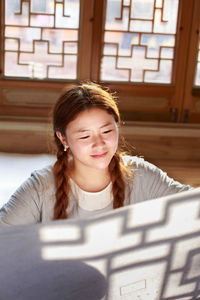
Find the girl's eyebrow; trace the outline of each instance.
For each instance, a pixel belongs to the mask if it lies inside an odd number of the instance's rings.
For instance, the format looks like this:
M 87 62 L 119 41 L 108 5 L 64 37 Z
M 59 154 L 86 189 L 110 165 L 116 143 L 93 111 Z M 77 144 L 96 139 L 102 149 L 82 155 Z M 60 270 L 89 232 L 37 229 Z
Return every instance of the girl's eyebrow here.
M 101 128 L 106 127 L 110 125 L 114 125 L 110 122 L 109 122 L 105 124 L 100 127 Z
M 74 132 L 75 133 L 81 133 L 86 132 L 91 130 L 88 129 L 80 129 Z
M 87 132 L 92 130 L 90 129 L 79 129 L 73 133 L 82 133 Z M 105 124 L 100 127 L 101 128 L 107 127 L 108 126 L 113 124 L 110 122 L 109 122 Z

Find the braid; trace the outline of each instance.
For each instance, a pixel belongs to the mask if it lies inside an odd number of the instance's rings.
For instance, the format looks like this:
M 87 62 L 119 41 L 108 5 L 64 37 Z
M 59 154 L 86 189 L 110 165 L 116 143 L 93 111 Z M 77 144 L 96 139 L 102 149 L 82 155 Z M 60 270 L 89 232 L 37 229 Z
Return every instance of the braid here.
M 68 151 L 64 153 L 63 149 L 59 148 L 57 154 L 57 161 L 55 162 L 53 170 L 55 179 L 56 189 L 56 201 L 54 209 L 54 220 L 59 219 L 66 219 L 67 217 L 67 213 L 66 211 L 69 203 L 68 196 L 70 188 L 69 182 L 69 178 L 67 174 L 68 166 Z
M 125 186 L 124 175 L 126 174 L 126 170 L 121 159 L 120 155 L 116 153 L 112 159 L 110 164 L 109 167 L 110 174 L 112 183 L 112 189 L 114 201 L 113 202 L 113 209 L 118 208 L 123 206 L 125 197 Z

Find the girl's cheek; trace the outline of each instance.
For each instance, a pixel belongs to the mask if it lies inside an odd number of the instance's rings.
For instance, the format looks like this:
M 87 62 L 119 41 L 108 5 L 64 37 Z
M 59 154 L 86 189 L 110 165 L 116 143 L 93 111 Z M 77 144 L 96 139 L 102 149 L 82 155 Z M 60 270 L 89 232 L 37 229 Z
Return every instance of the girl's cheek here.
M 76 144 L 76 148 L 82 150 L 83 150 L 89 146 L 91 142 L 87 141 L 80 141 Z
M 118 136 L 119 135 L 115 134 L 111 137 L 110 136 L 110 140 L 109 138 L 110 142 L 115 143 L 119 142 L 118 141 Z

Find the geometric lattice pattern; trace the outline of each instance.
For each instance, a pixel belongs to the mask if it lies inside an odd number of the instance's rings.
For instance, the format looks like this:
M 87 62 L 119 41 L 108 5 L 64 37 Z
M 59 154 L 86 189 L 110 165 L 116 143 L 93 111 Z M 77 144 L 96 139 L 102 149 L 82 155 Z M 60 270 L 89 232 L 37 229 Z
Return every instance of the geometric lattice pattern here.
M 23 77 L 33 79 L 76 79 L 77 75 L 78 32 L 79 28 L 79 0 L 4 0 L 4 13 L 5 17 L 4 28 L 4 77 Z
M 68 227 L 67 231 L 61 227 L 63 231 L 59 237 L 55 230 L 48 229 L 45 236 L 45 229 L 41 231 L 41 239 L 49 244 L 49 246 L 44 247 L 42 252 L 43 257 L 49 260 L 70 259 L 82 259 L 91 266 L 100 270 L 104 274 L 108 281 L 108 293 L 105 299 L 110 300 L 128 299 L 157 300 L 200 299 L 200 195 L 200 189 L 188 198 L 188 192 L 183 196 L 178 195 L 165 200 L 155 200 L 138 204 L 131 209 L 122 211 L 113 215 L 101 217 L 96 220 L 87 221 L 79 228 L 73 225 Z M 69 245 L 54 246 L 50 247 L 50 242 L 57 238 L 58 243 L 65 236 L 66 240 L 70 240 Z
M 71 259 L 81 259 L 85 262 L 101 271 L 107 280 L 109 286 L 107 295 L 105 299 L 113 300 L 126 299 L 158 300 L 200 299 L 200 196 L 200 188 L 195 193 L 186 193 L 182 196 L 178 195 L 164 199 L 156 200 L 141 203 L 126 210 L 117 212 L 90 221 L 88 220 L 82 223 L 80 227 L 76 226 L 75 222 L 68 226 L 67 230 L 64 226 L 60 228 L 60 235 L 57 228 L 42 229 L 40 235 L 43 242 L 48 243 L 48 245 L 42 249 L 42 257 L 48 260 Z M 62 242 L 60 246 L 50 246 L 51 242 Z M 62 243 L 64 238 L 66 244 Z
M 106 16 L 104 30 L 104 39 L 102 55 L 101 80 L 133 82 L 168 83 L 172 83 L 172 79 L 174 56 L 176 41 L 176 32 L 179 0 L 119 0 L 117 1 L 107 0 Z
M 132 300 L 136 299 L 147 300 L 200 300 L 200 189 L 194 190 L 136 204 L 92 218 L 68 220 L 20 227 L 12 227 L 8 229 L 0 228 L 0 268 L 1 296 L 1 300 L 42 299 L 54 299 L 123 300 Z M 90 291 L 89 295 L 85 296 L 81 293 Z

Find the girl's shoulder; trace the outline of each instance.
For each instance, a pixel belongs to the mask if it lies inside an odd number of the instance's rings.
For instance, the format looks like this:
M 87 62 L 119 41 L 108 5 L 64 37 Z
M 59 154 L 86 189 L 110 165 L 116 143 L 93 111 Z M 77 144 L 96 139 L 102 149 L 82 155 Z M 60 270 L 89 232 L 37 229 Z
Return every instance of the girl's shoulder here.
M 54 182 L 53 165 L 49 165 L 41 169 L 36 170 L 31 173 L 31 175 L 28 180 L 29 180 L 36 186 L 41 188 L 39 189 L 49 189 L 51 186 L 54 187 Z
M 53 165 L 49 165 L 41 169 L 35 170 L 31 173 L 29 178 L 22 184 L 24 188 L 25 187 L 33 187 L 37 190 L 40 191 L 49 190 L 50 192 L 51 186 L 54 190 L 55 182 L 53 172 Z
M 42 178 L 47 178 L 45 177 L 53 176 L 53 164 L 51 165 L 46 166 L 41 169 L 37 169 L 32 172 L 31 175 L 38 176 Z
M 161 173 L 164 173 L 160 168 L 153 164 L 145 160 L 144 159 L 144 158 L 136 156 L 124 155 L 122 158 L 124 165 L 130 169 L 135 175 L 137 174 L 139 175 L 144 174 L 149 175 L 154 174 L 161 175 Z
M 146 161 L 141 157 L 136 156 L 124 155 L 122 156 L 122 160 L 125 166 L 129 167 L 129 166 L 134 168 L 137 169 L 148 167 L 155 167 L 155 166 Z

